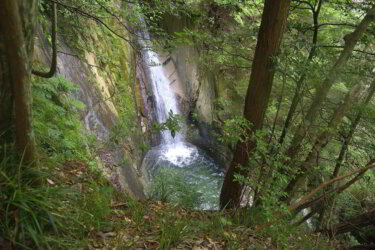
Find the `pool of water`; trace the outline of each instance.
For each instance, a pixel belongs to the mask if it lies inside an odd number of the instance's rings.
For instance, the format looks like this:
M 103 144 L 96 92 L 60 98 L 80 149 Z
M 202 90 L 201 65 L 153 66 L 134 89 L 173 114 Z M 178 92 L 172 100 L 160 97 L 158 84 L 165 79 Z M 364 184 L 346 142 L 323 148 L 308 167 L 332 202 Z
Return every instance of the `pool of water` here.
M 224 176 L 223 170 L 218 167 L 217 163 L 203 151 L 195 146 L 186 142 L 177 142 L 175 143 L 165 144 L 152 148 L 147 154 L 143 162 L 143 166 L 142 167 L 148 176 L 150 183 L 157 175 L 162 167 L 171 168 L 176 173 L 183 178 L 186 185 L 190 185 L 201 194 L 202 201 L 199 207 L 195 209 L 202 209 L 206 210 L 219 208 L 219 195 Z

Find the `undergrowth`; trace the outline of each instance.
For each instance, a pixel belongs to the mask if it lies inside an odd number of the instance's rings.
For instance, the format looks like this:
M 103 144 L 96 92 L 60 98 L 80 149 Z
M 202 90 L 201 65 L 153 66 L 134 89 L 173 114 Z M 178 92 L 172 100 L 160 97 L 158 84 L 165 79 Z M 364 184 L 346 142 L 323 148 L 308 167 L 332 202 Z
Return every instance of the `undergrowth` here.
M 37 140 L 37 142 L 43 152 L 47 153 L 48 157 L 56 160 L 60 160 L 72 158 L 85 160 L 89 158 L 89 153 L 88 149 L 89 143 L 94 144 L 95 140 L 93 136 L 89 136 L 84 129 L 81 121 L 79 115 L 85 107 L 83 103 L 72 97 L 72 94 L 77 91 L 78 86 L 61 76 L 57 76 L 49 79 L 39 78 L 34 78 L 33 89 L 33 127 Z
M 200 194 L 174 174 L 161 171 L 160 180 L 156 182 L 155 197 L 161 200 L 175 202 L 175 205 L 160 201 L 136 201 L 113 188 L 95 166 L 95 160 L 90 150 L 96 142 L 86 134 L 80 122 L 79 112 L 84 106 L 73 99 L 71 93 L 75 91 L 74 84 L 61 77 L 45 80 L 39 80 L 33 84 L 34 106 L 34 119 L 33 124 L 37 139 L 40 158 L 36 169 L 21 164 L 12 158 L 11 149 L 3 149 L 0 167 L 0 248 L 11 249 L 138 249 L 169 249 L 177 247 L 181 249 L 255 249 L 264 248 L 273 249 L 287 247 L 291 249 L 323 249 L 329 246 L 321 236 L 283 230 L 282 225 L 257 235 L 252 228 L 244 225 L 243 220 L 246 216 L 237 214 L 232 211 L 203 211 L 187 209 L 196 207 L 200 200 Z M 248 220 L 255 218 L 249 215 Z
M 29 249 L 72 249 L 79 248 L 85 245 L 85 240 L 90 232 L 101 230 L 109 224 L 106 218 L 110 212 L 110 201 L 113 195 L 113 189 L 95 167 L 90 150 L 95 142 L 90 134 L 85 133 L 79 114 L 85 106 L 71 96 L 76 90 L 76 86 L 71 82 L 59 76 L 49 79 L 34 79 L 33 88 L 33 128 L 35 132 L 40 159 L 35 167 L 25 166 L 13 158 L 12 151 L 12 145 L 3 149 L 0 166 L 0 248 Z

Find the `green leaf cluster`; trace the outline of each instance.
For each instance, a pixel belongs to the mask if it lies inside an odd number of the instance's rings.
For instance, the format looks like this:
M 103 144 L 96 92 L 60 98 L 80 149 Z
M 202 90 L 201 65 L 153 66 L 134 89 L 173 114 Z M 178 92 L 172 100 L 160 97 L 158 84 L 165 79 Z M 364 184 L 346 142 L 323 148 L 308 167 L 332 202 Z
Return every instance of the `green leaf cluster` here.
M 73 158 L 80 159 L 88 158 L 89 154 L 87 148 L 89 141 L 89 135 L 85 131 L 81 121 L 80 113 L 83 114 L 85 105 L 72 96 L 78 89 L 76 85 L 61 76 L 57 76 L 49 79 L 38 78 L 34 78 L 33 89 L 33 127 L 37 142 L 43 151 L 47 153 L 49 157 L 57 159 Z

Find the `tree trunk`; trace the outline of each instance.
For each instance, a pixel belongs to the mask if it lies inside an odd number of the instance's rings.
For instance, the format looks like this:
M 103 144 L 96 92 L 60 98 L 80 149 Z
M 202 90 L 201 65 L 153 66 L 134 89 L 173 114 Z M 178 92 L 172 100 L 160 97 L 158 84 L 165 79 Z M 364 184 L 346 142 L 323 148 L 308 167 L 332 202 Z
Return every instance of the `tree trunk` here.
M 366 98 L 363 104 L 354 121 L 351 125 L 348 135 L 346 136 L 338 157 L 336 161 L 336 165 L 333 173 L 331 178 L 336 178 L 339 174 L 340 169 L 345 155 L 349 144 L 360 121 L 362 117 L 364 109 L 365 109 L 371 100 L 375 92 L 375 80 L 371 85 L 370 90 L 369 88 L 369 93 Z
M 250 138 L 258 130 L 262 128 L 265 112 L 267 108 L 269 98 L 272 87 L 274 72 L 273 68 L 274 66 L 273 57 L 277 56 L 281 42 L 291 0 L 265 0 L 262 19 L 259 31 L 256 49 L 249 84 L 245 101 L 244 117 L 252 124 L 251 131 L 248 132 Z M 238 142 L 236 148 L 233 160 L 225 177 L 221 192 L 220 201 L 221 207 L 231 208 L 239 206 L 241 201 L 242 185 L 235 181 L 235 174 L 239 174 L 246 175 L 245 171 L 241 171 L 238 167 L 239 164 L 244 167 L 248 164 L 249 157 L 255 149 L 256 145 L 255 141 L 251 140 L 250 141 Z
M 12 123 L 13 123 L 12 117 L 13 103 L 13 94 L 10 79 L 10 75 L 9 68 L 7 60 L 5 53 L 4 42 L 4 36 L 0 36 L 0 149 L 7 144 L 11 143 L 13 140 L 13 132 L 12 134 L 13 127 Z M 0 33 L 4 33 L 2 31 L 0 25 Z
M 366 15 L 359 24 L 353 32 L 349 34 L 344 37 L 345 43 L 344 48 L 339 57 L 331 69 L 329 70 L 325 79 L 319 86 L 316 91 L 314 96 L 313 101 L 305 117 L 303 122 L 299 125 L 287 152 L 287 156 L 292 159 L 297 155 L 301 148 L 303 140 L 306 134 L 309 130 L 316 119 L 317 113 L 319 109 L 324 101 L 332 85 L 337 81 L 340 71 L 347 62 L 354 48 L 357 43 L 361 38 L 370 24 L 375 20 L 375 6 L 371 9 L 370 9 Z
M 35 158 L 35 146 L 31 123 L 32 118 L 31 111 L 32 100 L 30 79 L 33 44 L 35 25 L 36 1 L 31 0 L 27 1 L 2 0 L 0 3 L 0 29 L 2 36 L 0 51 L 0 54 L 5 53 L 6 57 L 2 59 L 2 70 L 6 69 L 7 73 L 0 83 L 1 89 L 11 93 L 10 98 L 1 99 L 1 105 L 8 107 L 14 106 L 14 121 L 15 127 L 13 132 L 12 122 L 13 109 L 5 110 L 2 109 L 0 113 L 3 117 L 7 118 L 5 122 L 1 121 L 1 128 L 10 129 L 7 133 L 9 135 L 14 133 L 17 149 L 23 159 L 24 163 L 29 164 L 33 162 Z
M 338 157 L 336 160 L 336 164 L 332 175 L 331 178 L 332 179 L 336 178 L 339 175 L 342 164 L 349 145 L 351 140 L 358 125 L 362 117 L 364 109 L 365 109 L 371 100 L 375 92 L 375 80 L 371 85 L 369 91 L 369 92 L 360 110 L 355 118 L 354 122 L 351 124 L 349 132 L 345 137 Z M 317 212 L 320 214 L 317 229 L 321 228 L 325 223 L 327 215 L 326 216 L 326 211 L 330 211 L 332 206 L 333 206 L 334 198 L 330 199 L 325 202 L 325 206 L 321 206 L 320 208 Z
M 315 165 L 315 161 L 322 150 L 327 145 L 338 125 L 342 120 L 347 112 L 350 108 L 358 99 L 363 86 L 355 85 L 352 90 L 347 93 L 345 98 L 342 104 L 337 107 L 326 129 L 324 127 L 324 131 L 319 134 L 312 148 L 309 153 L 304 162 L 298 169 L 298 174 L 294 177 L 292 179 L 284 190 L 287 195 L 283 197 L 283 201 L 289 201 L 293 196 L 293 195 L 300 185 L 305 179 L 309 169 L 310 169 Z
M 371 169 L 375 168 L 374 161 L 370 161 L 370 164 L 363 168 L 358 169 L 347 174 L 335 178 L 320 184 L 319 186 L 310 192 L 306 195 L 302 197 L 295 203 L 287 207 L 288 212 L 283 212 L 278 215 L 275 215 L 273 221 L 269 221 L 257 227 L 255 231 L 257 232 L 262 230 L 268 227 L 273 224 L 278 220 L 290 214 L 290 212 L 301 211 L 301 209 L 308 207 L 315 203 L 316 200 L 319 200 L 326 195 L 324 194 L 317 198 L 313 199 L 317 194 L 325 189 L 330 186 L 338 182 L 348 178 L 354 175 L 357 175 L 353 179 L 342 186 L 338 190 L 340 193 L 355 182 L 354 180 L 358 180 L 357 176 L 360 176 L 367 171 Z

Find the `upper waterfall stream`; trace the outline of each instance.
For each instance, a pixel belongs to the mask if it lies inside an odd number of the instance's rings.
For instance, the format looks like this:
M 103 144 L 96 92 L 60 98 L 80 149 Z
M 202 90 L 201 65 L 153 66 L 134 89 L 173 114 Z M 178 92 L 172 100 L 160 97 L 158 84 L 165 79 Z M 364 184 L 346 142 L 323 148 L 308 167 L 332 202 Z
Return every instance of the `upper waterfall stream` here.
M 217 165 L 214 160 L 203 151 L 194 145 L 185 141 L 184 132 L 183 127 L 173 138 L 168 130 L 162 132 L 162 137 L 160 145 L 151 149 L 145 157 L 141 168 L 146 172 L 151 183 L 158 176 L 161 167 L 169 168 L 182 177 L 186 185 L 194 185 L 194 189 L 200 193 L 202 198 L 200 205 L 197 209 L 217 209 L 219 205 L 219 195 L 223 178 L 223 171 Z M 154 104 L 154 112 L 156 112 L 157 122 L 162 123 L 168 119 L 169 111 L 172 110 L 173 114 L 181 114 L 176 97 L 170 86 L 170 81 L 167 76 L 165 69 L 157 53 L 151 50 L 146 50 L 143 54 L 144 63 L 148 69 L 153 92 Z

